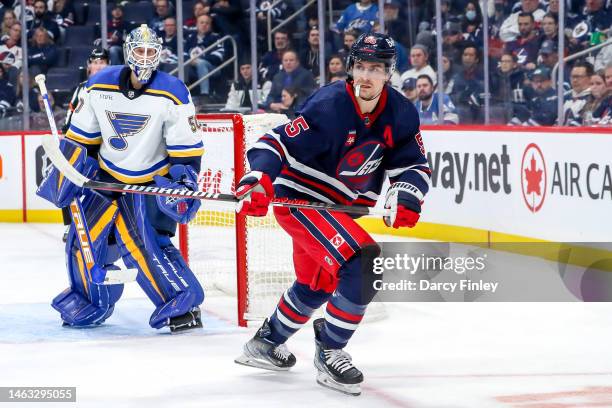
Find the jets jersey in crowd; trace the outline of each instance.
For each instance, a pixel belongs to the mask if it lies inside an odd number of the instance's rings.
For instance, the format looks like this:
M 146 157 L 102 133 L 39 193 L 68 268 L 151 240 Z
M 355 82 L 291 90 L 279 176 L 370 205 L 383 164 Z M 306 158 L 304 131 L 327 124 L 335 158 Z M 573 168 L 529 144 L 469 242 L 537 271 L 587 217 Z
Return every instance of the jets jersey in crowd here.
M 404 182 L 421 201 L 429 189 L 430 173 L 419 129 L 419 117 L 413 105 L 404 97 L 389 86 L 385 86 L 376 109 L 370 114 L 361 114 L 351 85 L 343 81 L 338 81 L 324 87 L 307 99 L 297 118 L 289 124 L 277 127 L 260 138 L 247 153 L 252 170 L 264 171 L 274 182 L 276 196 L 344 204 L 375 205 L 387 173 L 392 182 Z
M 154 175 L 165 175 L 172 164 L 191 164 L 197 172 L 200 166 L 200 158 L 203 152 L 203 144 L 201 134 L 196 122 L 195 109 L 187 89 L 180 80 L 163 72 L 155 72 L 151 82 L 139 90 L 135 90 L 128 86 L 131 70 L 124 66 L 111 66 L 94 75 L 86 84 L 86 92 L 82 92 L 72 118 L 66 137 L 88 147 L 88 151 L 97 153 L 100 167 L 113 178 L 125 183 L 146 183 L 152 181 Z

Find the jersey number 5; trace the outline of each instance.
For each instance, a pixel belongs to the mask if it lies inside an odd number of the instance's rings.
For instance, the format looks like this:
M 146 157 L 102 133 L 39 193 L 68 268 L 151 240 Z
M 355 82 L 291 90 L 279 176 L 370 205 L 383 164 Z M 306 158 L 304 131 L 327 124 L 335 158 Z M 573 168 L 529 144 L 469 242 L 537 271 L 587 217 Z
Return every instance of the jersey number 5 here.
M 308 124 L 302 116 L 299 116 L 290 123 L 287 124 L 284 129 L 287 136 L 292 138 L 297 136 L 300 132 L 308 130 L 309 128 Z

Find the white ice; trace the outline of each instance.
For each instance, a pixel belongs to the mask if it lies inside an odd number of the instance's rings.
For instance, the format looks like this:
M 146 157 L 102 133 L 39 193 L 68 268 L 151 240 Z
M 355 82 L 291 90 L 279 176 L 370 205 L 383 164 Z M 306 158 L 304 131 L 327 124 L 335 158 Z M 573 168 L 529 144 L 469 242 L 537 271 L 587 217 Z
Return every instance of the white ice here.
M 176 335 L 151 329 L 147 323 L 153 307 L 135 284 L 130 285 L 110 319 L 100 328 L 84 330 L 61 328 L 58 314 L 49 306 L 50 300 L 66 286 L 60 225 L 0 223 L 0 386 L 77 386 L 77 404 L 48 403 L 41 406 L 126 407 L 329 407 L 516 407 L 521 408 L 612 407 L 612 365 L 611 338 L 612 305 L 604 303 L 387 303 L 388 319 L 360 326 L 347 349 L 366 376 L 361 397 L 346 396 L 317 386 L 312 361 L 314 347 L 311 328 L 305 328 L 289 341 L 288 345 L 298 358 L 298 363 L 290 373 L 267 372 L 236 365 L 233 360 L 256 328 L 243 329 L 236 326 L 234 302 L 230 297 L 210 296 L 204 303 L 204 329 L 199 333 Z M 36 404 L 0 404 L 0 408 L 7 406 L 40 406 Z

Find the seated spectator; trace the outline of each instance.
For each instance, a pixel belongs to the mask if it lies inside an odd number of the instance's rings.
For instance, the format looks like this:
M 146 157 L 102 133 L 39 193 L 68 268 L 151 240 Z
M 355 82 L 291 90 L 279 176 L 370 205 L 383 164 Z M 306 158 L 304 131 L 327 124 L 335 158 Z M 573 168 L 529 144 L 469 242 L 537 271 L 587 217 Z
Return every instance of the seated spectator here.
M 50 39 L 54 42 L 60 42 L 60 32 L 59 27 L 47 9 L 47 3 L 43 0 L 36 0 L 34 3 L 34 19 L 27 25 L 28 33 L 28 39 L 32 38 L 37 28 L 42 27 L 47 31 Z
M 361 0 L 348 6 L 343 12 L 336 24 L 332 26 L 332 30 L 340 34 L 347 30 L 356 30 L 362 32 L 369 32 L 374 23 L 378 20 L 378 3 L 371 0 Z
M 457 107 L 461 123 L 477 123 L 481 118 L 482 111 L 481 106 L 481 96 L 484 90 L 483 75 L 482 68 L 480 65 L 480 60 L 479 51 L 475 44 L 468 44 L 465 47 L 462 56 L 462 65 L 460 70 L 453 78 L 454 83 L 451 97 Z
M 171 5 L 168 0 L 154 0 L 154 16 L 149 20 L 148 24 L 149 28 L 153 29 L 159 36 L 163 36 L 164 24 L 164 20 L 168 17 L 173 15 L 174 10 L 171 10 Z
M 552 87 L 549 68 L 545 66 L 538 66 L 532 74 L 531 81 L 531 86 L 532 92 L 524 92 L 531 95 L 527 100 L 525 104 L 514 104 L 512 112 L 513 116 L 509 124 L 513 125 L 532 126 L 550 126 L 554 125 L 557 119 L 557 93 Z
M 443 27 L 443 46 L 444 52 L 452 61 L 453 65 L 458 66 L 461 64 L 463 49 L 465 44 L 460 23 L 448 22 Z
M 542 33 L 541 38 L 542 43 L 547 40 L 551 41 L 558 44 L 558 23 L 557 16 L 551 13 L 546 13 L 542 19 L 541 24 Z M 567 38 L 566 43 L 567 45 Z
M 434 85 L 430 75 L 422 74 L 416 78 L 417 100 L 414 106 L 417 110 L 421 124 L 439 124 L 439 111 L 439 99 L 437 94 L 434 94 Z M 456 108 L 448 95 L 443 94 L 443 124 L 459 124 L 459 117 L 456 112 Z
M 42 27 L 38 27 L 34 31 L 32 42 L 33 45 L 29 48 L 28 59 L 30 74 L 34 76 L 41 73 L 46 74 L 49 68 L 53 66 L 57 62 L 58 54 L 56 46 L 53 43 L 46 29 Z
M 178 49 L 177 36 L 176 18 L 172 17 L 167 17 L 164 21 L 164 29 L 162 37 L 163 43 L 160 58 L 161 70 L 165 72 L 169 72 L 176 67 L 178 63 L 177 50 Z
M 61 38 L 62 38 L 61 42 L 64 42 L 65 36 L 66 28 L 71 26 L 75 24 L 76 15 L 76 11 L 73 4 L 72 0 L 54 0 L 52 9 L 51 10 L 51 14 L 60 28 Z
M 282 70 L 276 74 L 272 82 L 272 87 L 268 96 L 264 104 L 265 109 L 272 111 L 277 111 L 282 109 L 282 89 L 291 86 L 296 88 L 300 91 L 302 95 L 306 96 L 310 95 L 315 86 L 314 78 L 311 72 L 300 66 L 299 60 L 297 54 L 294 50 L 286 50 L 282 56 Z
M 107 23 L 107 43 L 109 51 L 111 65 L 123 65 L 123 47 L 124 39 L 128 30 L 128 25 L 123 18 L 123 7 L 115 5 L 111 11 L 111 17 Z
M 383 13 L 386 32 L 396 41 L 402 44 L 409 44 L 408 26 L 406 23 L 407 17 L 401 10 L 402 6 L 399 0 L 385 0 L 384 3 Z
M 523 90 L 526 78 L 524 73 L 518 65 L 516 56 L 510 52 L 506 51 L 502 56 L 498 67 L 493 73 L 491 80 L 492 99 L 492 103 L 503 108 L 503 112 L 507 115 L 502 123 L 509 121 L 511 116 L 512 110 L 514 104 L 525 104 L 525 98 Z
M 259 74 L 263 81 L 269 81 L 271 82 L 275 75 L 280 71 L 282 63 L 281 64 L 282 55 L 290 46 L 289 32 L 282 28 L 274 32 L 274 49 L 267 52 L 261 59 L 258 69 Z
M 20 70 L 16 66 L 17 62 L 15 56 L 11 51 L 5 51 L 0 53 L 0 64 L 3 68 L 5 73 L 4 78 L 8 80 L 16 88 Z M 21 64 L 21 61 L 18 62 Z
M 539 51 L 539 58 L 541 65 L 547 67 L 552 73 L 554 68 L 558 61 L 559 56 L 558 51 L 557 43 L 555 39 L 555 41 L 546 40 L 542 42 Z M 563 86 L 565 91 L 571 90 L 570 79 L 570 68 L 566 63 L 564 70 L 564 81 Z
M 482 28 L 483 18 L 481 9 L 478 0 L 470 0 L 466 2 L 463 16 L 461 24 L 462 24 L 462 31 L 466 34 L 465 39 L 468 41 L 474 42 L 480 46 L 483 44 L 483 33 Z
M 8 78 L 8 76 L 4 69 L 4 67 L 0 65 L 0 118 L 11 115 L 15 113 L 14 109 L 16 101 L 16 96 L 15 87 L 11 83 Z
M 293 87 L 287 87 L 282 89 L 281 104 L 282 108 L 276 112 L 286 115 L 291 120 L 295 119 L 296 115 L 296 111 L 300 105 L 302 101 L 301 100 L 300 89 Z
M 582 14 L 577 18 L 572 27 L 572 34 L 569 40 L 570 53 L 574 53 L 588 47 L 593 34 L 597 32 L 606 32 L 612 25 L 612 10 L 608 10 L 604 0 L 587 0 Z
M 23 56 L 22 48 L 20 47 L 21 41 L 21 23 L 15 23 L 11 28 L 8 37 L 3 40 L 0 46 L 0 53 L 11 52 L 15 57 L 15 61 L 14 65 L 17 69 L 21 69 L 22 66 Z
M 240 0 L 215 0 L 210 10 L 210 12 L 213 17 L 215 25 L 222 35 L 232 35 L 240 45 L 241 44 L 243 35 L 243 27 L 242 23 L 243 19 L 243 10 L 241 6 Z
M 328 62 L 328 70 L 327 68 L 328 73 L 327 78 L 328 76 L 328 82 L 331 82 L 331 77 L 338 74 L 342 75 L 346 75 L 346 69 L 343 58 L 336 54 L 331 56 Z
M 407 78 L 403 83 L 401 89 L 404 96 L 414 104 L 416 103 L 418 98 L 418 94 L 416 88 L 416 78 Z
M 338 50 L 338 54 L 345 62 L 352 46 L 360 35 L 358 31 L 354 30 L 348 30 L 343 33 L 342 39 L 343 43 L 342 44 L 342 48 Z
M 591 99 L 590 81 L 593 74 L 593 66 L 589 63 L 585 61 L 578 61 L 573 66 L 570 73 L 570 80 L 572 89 L 564 94 L 564 103 L 563 107 L 564 113 L 564 120 L 563 125 L 568 126 L 582 126 L 582 116 L 583 110 L 586 105 Z
M 606 86 L 610 89 L 612 89 L 612 60 L 611 60 L 606 67 L 604 71 L 605 77 Z
M 223 44 L 220 43 L 206 54 L 202 54 L 203 50 L 213 44 L 220 38 L 219 34 L 212 32 L 212 17 L 208 15 L 201 15 L 197 20 L 197 30 L 188 36 L 186 40 L 185 47 L 191 58 L 196 57 L 191 63 L 192 68 L 192 76 L 199 79 L 203 77 L 224 61 L 225 57 L 225 50 Z M 200 95 L 206 97 L 210 96 L 210 79 L 208 78 L 199 83 Z
M 583 111 L 583 124 L 586 126 L 612 126 L 612 88 L 606 87 L 605 74 L 602 70 L 591 75 L 590 86 L 592 96 L 592 100 L 587 103 Z
M 276 1 L 262 0 L 257 0 L 256 12 L 258 36 L 258 40 L 263 41 L 267 41 L 267 24 L 268 14 L 270 14 L 272 28 L 278 25 L 290 16 L 293 12 L 293 8 L 289 0 L 280 0 Z M 286 30 L 293 31 L 294 25 L 290 23 L 289 26 L 284 26 Z
M 450 95 L 452 93 L 454 82 L 454 76 L 456 73 L 455 66 L 450 58 L 444 53 L 442 57 L 443 75 L 443 92 Z
M 517 58 L 517 63 L 526 70 L 530 71 L 535 69 L 537 60 L 538 52 L 541 42 L 540 38 L 535 26 L 535 21 L 532 14 L 521 12 L 518 16 L 519 35 L 513 40 L 506 43 L 505 51 L 513 53 Z
M 202 0 L 198 0 L 193 4 L 192 11 L 192 16 L 184 20 L 184 26 L 191 29 L 195 29 L 198 17 L 205 14 L 210 14 L 210 6 L 208 2 Z
M 429 64 L 429 50 L 423 45 L 419 44 L 415 44 L 410 51 L 410 62 L 412 66 L 412 69 L 402 73 L 400 79 L 402 83 L 409 78 L 417 78 L 421 75 L 429 75 L 435 85 L 437 78 L 436 73 L 433 68 Z
M 250 61 L 243 61 L 240 65 L 240 76 L 237 81 L 232 83 L 227 99 L 226 104 L 223 110 L 227 111 L 242 112 L 246 112 L 252 109 L 253 96 L 252 87 L 252 66 Z M 266 82 L 263 87 L 261 83 L 258 83 L 258 96 L 257 100 L 260 102 L 265 101 L 270 90 L 271 82 Z
M 318 84 L 320 71 L 319 66 L 319 28 L 316 26 L 309 29 L 307 36 L 307 44 L 300 52 L 299 57 L 302 67 L 310 71 L 313 75 Z M 326 55 L 331 54 L 331 48 L 326 47 Z
M 4 38 L 9 35 L 10 27 L 11 29 L 12 25 L 18 22 L 15 14 L 13 10 L 11 9 L 5 9 L 4 12 L 2 23 L 1 32 L 1 39 L 5 39 Z
M 521 13 L 531 13 L 535 22 L 539 24 L 546 13 L 544 4 L 539 3 L 539 0 L 520 0 L 521 3 L 517 2 L 511 14 L 501 25 L 499 36 L 503 42 L 515 41 L 519 34 L 518 18 Z

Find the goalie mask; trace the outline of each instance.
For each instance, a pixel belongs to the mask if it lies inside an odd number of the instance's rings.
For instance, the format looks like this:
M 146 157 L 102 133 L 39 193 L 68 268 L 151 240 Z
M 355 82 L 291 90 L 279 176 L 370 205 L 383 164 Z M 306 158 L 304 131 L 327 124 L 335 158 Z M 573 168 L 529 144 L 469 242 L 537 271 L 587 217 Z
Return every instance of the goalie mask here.
M 358 38 L 352 46 L 347 61 L 347 72 L 352 79 L 353 75 L 353 70 L 356 62 L 361 61 L 384 63 L 388 81 L 396 68 L 397 54 L 394 41 L 389 35 L 378 33 L 364 33 Z
M 131 31 L 127 37 L 124 46 L 124 58 L 126 63 L 135 74 L 139 82 L 143 84 L 148 83 L 153 73 L 159 66 L 162 47 L 162 41 L 153 30 L 149 28 L 146 24 L 142 24 L 141 26 Z

